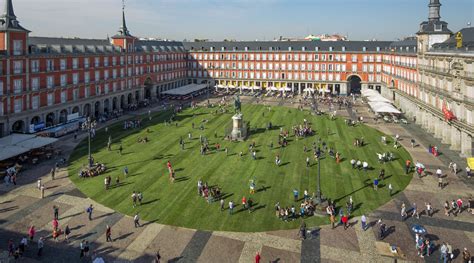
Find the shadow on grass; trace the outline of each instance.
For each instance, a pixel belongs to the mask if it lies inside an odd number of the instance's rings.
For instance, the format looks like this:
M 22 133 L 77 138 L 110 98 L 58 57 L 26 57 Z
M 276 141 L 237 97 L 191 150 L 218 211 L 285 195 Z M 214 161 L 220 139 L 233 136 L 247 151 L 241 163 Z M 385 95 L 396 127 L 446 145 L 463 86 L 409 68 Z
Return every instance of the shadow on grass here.
M 146 205 L 154 203 L 160 200 L 160 199 L 157 198 L 155 199 L 140 203 L 142 204 L 140 205 Z

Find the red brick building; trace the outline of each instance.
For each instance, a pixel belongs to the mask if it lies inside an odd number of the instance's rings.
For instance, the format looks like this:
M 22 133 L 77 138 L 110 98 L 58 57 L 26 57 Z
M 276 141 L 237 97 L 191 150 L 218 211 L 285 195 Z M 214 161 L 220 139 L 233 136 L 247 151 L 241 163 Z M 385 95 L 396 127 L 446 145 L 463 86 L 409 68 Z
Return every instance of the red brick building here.
M 6 0 L 6 9 L 0 20 L 0 137 L 12 132 L 28 132 L 31 124 L 44 123 L 46 127 L 66 122 L 69 115 L 96 116 L 126 108 L 129 105 L 147 99 L 155 99 L 160 92 L 186 84 L 186 53 L 181 42 L 139 40 L 131 35 L 127 28 L 124 13 L 122 24 L 118 33 L 109 40 L 30 37 L 29 31 L 21 26 L 14 13 L 12 0 Z

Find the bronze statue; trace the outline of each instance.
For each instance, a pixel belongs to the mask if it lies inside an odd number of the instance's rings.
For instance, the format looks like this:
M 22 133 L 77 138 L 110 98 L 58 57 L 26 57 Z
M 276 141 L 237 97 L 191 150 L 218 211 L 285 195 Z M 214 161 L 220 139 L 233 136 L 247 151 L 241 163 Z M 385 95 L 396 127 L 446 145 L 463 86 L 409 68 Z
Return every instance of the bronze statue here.
M 234 107 L 235 113 L 240 113 L 241 111 L 241 103 L 239 95 L 236 95 L 234 98 Z

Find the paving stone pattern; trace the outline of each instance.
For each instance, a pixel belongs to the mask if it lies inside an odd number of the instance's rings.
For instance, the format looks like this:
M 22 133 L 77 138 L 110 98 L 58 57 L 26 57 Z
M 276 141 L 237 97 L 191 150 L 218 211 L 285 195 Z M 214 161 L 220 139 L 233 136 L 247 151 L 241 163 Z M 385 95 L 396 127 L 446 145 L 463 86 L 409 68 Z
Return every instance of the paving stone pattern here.
M 456 217 L 444 215 L 443 204 L 445 200 L 464 198 L 473 193 L 473 183 L 461 174 L 448 176 L 446 180 L 449 184 L 443 189 L 438 188 L 437 179 L 432 176 L 421 178 L 415 177 L 405 191 L 396 194 L 393 200 L 368 215 L 371 227 L 365 231 L 361 229 L 360 218 L 351 218 L 352 226 L 346 230 L 340 226 L 333 230 L 328 226 L 319 227 L 307 240 L 299 240 L 296 230 L 288 230 L 257 233 L 211 232 L 162 225 L 157 222 L 142 222 L 142 227 L 134 228 L 133 219 L 94 202 L 83 194 L 69 181 L 66 169 L 62 168 L 53 181 L 48 173 L 56 160 L 40 163 L 35 169 L 26 169 L 19 178 L 17 187 L 0 185 L 0 262 L 14 262 L 5 250 L 9 238 L 17 243 L 27 232 L 28 225 L 36 225 L 38 235 L 28 247 L 22 262 L 90 262 L 94 256 L 102 257 L 108 262 L 151 262 L 158 250 L 164 262 L 254 262 L 255 253 L 259 252 L 265 262 L 394 262 L 389 258 L 383 257 L 375 250 L 375 242 L 379 241 L 377 220 L 382 219 L 389 228 L 389 234 L 381 241 L 399 246 L 406 255 L 409 262 L 439 262 L 439 248 L 431 257 L 419 258 L 415 250 L 414 237 L 409 228 L 414 224 L 424 225 L 437 246 L 442 242 L 450 242 L 457 253 L 466 247 L 474 254 L 474 217 L 465 211 Z M 372 116 L 365 106 L 358 103 L 351 109 L 337 111 L 340 116 L 355 119 L 362 115 L 368 124 L 392 136 L 399 134 L 402 138 L 401 143 L 410 153 L 413 159 L 425 163 L 431 173 L 440 166 L 448 174 L 447 164 L 452 160 L 458 162 L 458 168 L 465 164 L 456 154 L 414 125 L 401 125 L 381 123 L 375 124 Z M 60 228 L 68 224 L 72 231 L 69 242 L 51 240 L 52 205 L 60 206 Z M 424 211 L 424 202 L 431 202 L 436 212 L 431 218 L 423 213 L 420 219 L 410 217 L 402 221 L 400 214 L 400 204 L 404 203 L 409 207 L 416 202 L 419 210 Z M 66 157 L 72 152 L 76 143 L 71 136 L 66 136 L 54 145 L 61 149 Z M 298 99 L 291 101 L 266 97 L 260 104 L 298 107 Z M 82 239 L 90 242 L 92 254 L 80 259 L 79 243 Z M 438 144 L 443 154 L 438 159 L 425 151 L 427 144 Z M 46 237 L 43 258 L 36 256 L 36 243 L 39 236 Z M 46 197 L 42 200 L 35 182 L 40 176 L 46 187 Z M 89 221 L 84 209 L 91 204 L 95 205 L 93 220 Z M 113 242 L 105 242 L 105 225 L 111 226 Z M 256 103 L 256 98 L 242 97 L 243 103 Z M 413 148 L 409 145 L 410 138 L 415 138 L 420 146 Z M 327 112 L 329 106 L 319 103 L 317 108 Z M 459 252 L 454 262 L 461 262 Z M 119 121 L 132 115 L 122 117 Z

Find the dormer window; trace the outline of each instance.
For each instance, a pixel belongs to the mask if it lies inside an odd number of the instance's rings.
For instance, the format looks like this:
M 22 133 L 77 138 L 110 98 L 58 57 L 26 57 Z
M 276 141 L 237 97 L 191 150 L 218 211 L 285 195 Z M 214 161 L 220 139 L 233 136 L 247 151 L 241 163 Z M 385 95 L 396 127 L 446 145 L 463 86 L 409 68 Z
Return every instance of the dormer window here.
M 214 47 L 210 47 L 210 50 L 211 52 L 214 51 Z
M 306 51 L 306 47 L 304 45 L 301 49 L 302 51 Z
M 442 24 L 435 24 L 434 26 L 434 30 L 437 31 L 442 31 Z
M 365 52 L 368 50 L 366 49 L 368 48 L 364 47 L 361 49 Z
M 273 47 L 269 47 L 269 51 L 273 51 Z
M 342 46 L 342 51 L 345 52 L 346 51 L 346 47 L 344 46 Z
M 288 48 L 288 51 L 292 51 L 292 47 L 290 45 Z
M 379 52 L 380 52 L 380 47 L 376 47 L 376 51 Z
M 319 47 L 317 45 L 315 48 L 315 51 L 319 51 Z
M 221 47 L 221 51 L 225 51 L 225 47 Z
M 333 47 L 331 45 L 329 48 L 329 51 L 333 51 Z
M 250 50 L 249 49 L 249 47 L 247 46 L 243 49 L 246 51 Z

